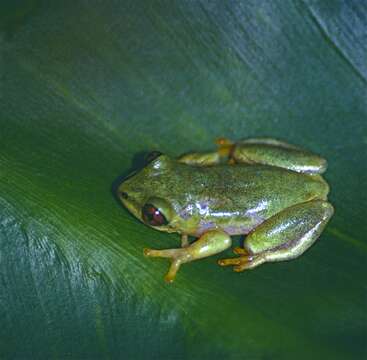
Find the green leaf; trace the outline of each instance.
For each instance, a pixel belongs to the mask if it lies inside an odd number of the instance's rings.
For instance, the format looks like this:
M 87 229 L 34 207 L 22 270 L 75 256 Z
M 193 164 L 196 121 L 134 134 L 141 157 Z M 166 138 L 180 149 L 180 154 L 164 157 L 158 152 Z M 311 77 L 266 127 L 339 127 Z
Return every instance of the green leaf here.
M 0 296 L 0 358 L 178 358 L 293 359 L 297 358 L 360 359 L 366 356 L 367 316 L 365 271 L 367 248 L 366 238 L 367 78 L 367 3 L 362 1 L 335 0 L 275 1 L 74 1 L 51 2 L 29 1 L 2 1 L 0 12 Z M 283 139 L 321 154 L 328 159 L 329 167 L 326 177 L 331 186 L 330 201 L 335 205 L 336 213 L 318 242 L 305 254 L 295 261 L 264 265 L 255 270 L 237 274 L 216 265 L 217 256 L 183 266 L 174 285 L 166 285 L 163 280 L 168 262 L 143 258 L 144 246 L 163 248 L 179 245 L 178 235 L 157 232 L 138 222 L 116 200 L 112 192 L 116 180 L 138 166 L 140 155 L 146 151 L 159 150 L 173 156 L 188 151 L 214 148 L 213 140 L 221 136 L 236 140 L 244 137 L 269 136 Z

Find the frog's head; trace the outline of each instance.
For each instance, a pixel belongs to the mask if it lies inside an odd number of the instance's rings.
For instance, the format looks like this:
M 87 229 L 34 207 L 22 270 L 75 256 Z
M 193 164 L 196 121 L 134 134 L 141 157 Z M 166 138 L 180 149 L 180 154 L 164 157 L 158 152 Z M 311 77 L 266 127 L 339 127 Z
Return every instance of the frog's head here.
M 148 164 L 142 169 L 129 175 L 121 184 L 118 188 L 118 196 L 127 209 L 137 218 L 146 224 L 160 231 L 172 232 L 177 231 L 177 220 L 180 220 L 173 207 L 172 200 L 172 193 L 174 193 L 174 189 L 172 189 L 172 183 L 174 176 L 176 162 L 165 155 L 156 152 L 148 155 Z

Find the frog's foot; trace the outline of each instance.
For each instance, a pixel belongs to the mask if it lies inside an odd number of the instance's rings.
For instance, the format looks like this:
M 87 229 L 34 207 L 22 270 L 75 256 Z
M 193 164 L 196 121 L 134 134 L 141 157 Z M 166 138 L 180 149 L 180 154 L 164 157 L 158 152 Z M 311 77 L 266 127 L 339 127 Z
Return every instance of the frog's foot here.
M 217 150 L 221 157 L 225 157 L 229 159 L 229 163 L 233 163 L 231 162 L 235 160 L 232 159 L 232 154 L 236 145 L 236 144 L 230 141 L 229 139 L 225 138 L 218 138 L 215 142 L 218 147 L 218 150 Z
M 154 257 L 171 258 L 171 265 L 169 270 L 165 277 L 165 281 L 171 283 L 169 282 L 175 281 L 174 280 L 179 269 L 182 263 L 187 261 L 183 261 L 184 259 L 181 249 L 175 249 L 157 250 L 145 248 L 144 251 L 144 255 L 150 257 Z
M 238 257 L 234 258 L 221 259 L 217 262 L 221 266 L 233 266 L 233 270 L 236 272 L 240 272 L 249 269 L 253 268 L 265 262 L 266 261 L 265 257 L 260 254 L 254 255 L 249 254 L 245 249 L 241 248 L 235 248 L 234 251 L 237 254 L 242 254 Z
M 166 282 L 172 282 L 174 279 L 179 269 L 182 264 L 213 255 L 225 250 L 231 246 L 231 239 L 228 234 L 221 230 L 212 230 L 205 233 L 196 241 L 186 247 L 175 249 L 156 250 L 150 249 L 144 249 L 144 255 L 150 257 L 159 257 L 171 259 L 171 266 L 165 278 Z
M 217 151 L 197 153 L 195 152 L 187 153 L 178 158 L 178 162 L 184 163 L 188 165 L 197 166 L 212 166 L 225 163 L 227 162 L 231 164 L 236 163 L 232 156 L 232 154 L 236 145 L 227 139 L 223 138 L 220 138 L 215 141 L 218 147 Z

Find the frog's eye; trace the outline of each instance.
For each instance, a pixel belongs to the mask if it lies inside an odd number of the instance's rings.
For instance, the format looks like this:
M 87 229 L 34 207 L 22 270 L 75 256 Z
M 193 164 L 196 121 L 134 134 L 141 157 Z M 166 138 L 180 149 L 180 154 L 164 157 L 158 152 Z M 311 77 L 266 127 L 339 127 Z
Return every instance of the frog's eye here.
M 169 224 L 173 218 L 174 211 L 170 203 L 164 199 L 159 197 L 150 197 L 146 202 L 142 209 L 142 218 L 144 222 L 152 226 L 161 226 Z
M 142 217 L 145 223 L 146 223 L 152 226 L 158 226 L 167 225 L 168 223 L 167 219 L 166 218 L 161 211 L 152 204 L 148 203 L 147 203 L 143 206 L 142 211 Z
M 162 153 L 158 151 L 154 151 L 150 152 L 146 157 L 145 160 L 147 164 L 158 158 L 158 157 L 163 154 Z

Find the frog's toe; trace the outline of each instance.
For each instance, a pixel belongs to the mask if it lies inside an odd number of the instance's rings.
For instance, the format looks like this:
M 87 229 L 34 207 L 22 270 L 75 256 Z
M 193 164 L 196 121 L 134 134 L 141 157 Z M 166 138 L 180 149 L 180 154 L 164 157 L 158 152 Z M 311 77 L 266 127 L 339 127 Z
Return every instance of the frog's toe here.
M 221 266 L 239 265 L 241 264 L 241 258 L 239 257 L 235 258 L 231 258 L 223 259 L 218 260 L 218 264 Z
M 148 257 L 159 257 L 161 255 L 160 250 L 156 250 L 148 248 L 144 248 L 143 251 L 144 255 Z
M 247 269 L 251 269 L 265 262 L 266 261 L 266 257 L 262 255 L 249 255 L 247 251 L 246 254 L 248 255 L 244 255 L 244 249 L 240 248 L 240 250 L 234 250 L 238 251 L 242 251 L 240 256 L 236 258 L 220 259 L 218 262 L 219 265 L 224 266 L 234 265 L 233 269 L 235 272 L 239 272 L 243 271 Z
M 252 257 L 248 256 L 241 256 L 236 258 L 220 259 L 217 263 L 222 266 L 228 266 L 233 265 L 233 271 L 238 272 L 240 272 L 248 268 L 252 268 Z M 243 250 L 242 248 L 241 251 Z
M 253 264 L 249 258 L 247 258 L 243 257 L 241 262 L 240 264 L 233 267 L 233 271 L 237 272 L 241 272 L 247 269 L 249 269 L 253 267 Z
M 234 266 L 233 269 L 234 272 L 241 272 L 245 270 L 246 269 L 245 267 L 241 265 L 236 265 L 238 266 Z
M 150 257 L 157 257 L 168 258 L 172 258 L 176 257 L 179 253 L 179 250 L 181 249 L 170 249 L 158 250 L 146 248 L 144 248 L 143 252 L 145 256 Z
M 233 247 L 233 252 L 238 255 L 249 255 L 249 252 L 244 248 L 239 247 L 235 247 L 234 249 Z
M 181 261 L 178 259 L 174 260 L 173 260 L 170 267 L 168 272 L 164 278 L 167 283 L 172 283 L 174 280 L 179 269 L 181 265 Z

